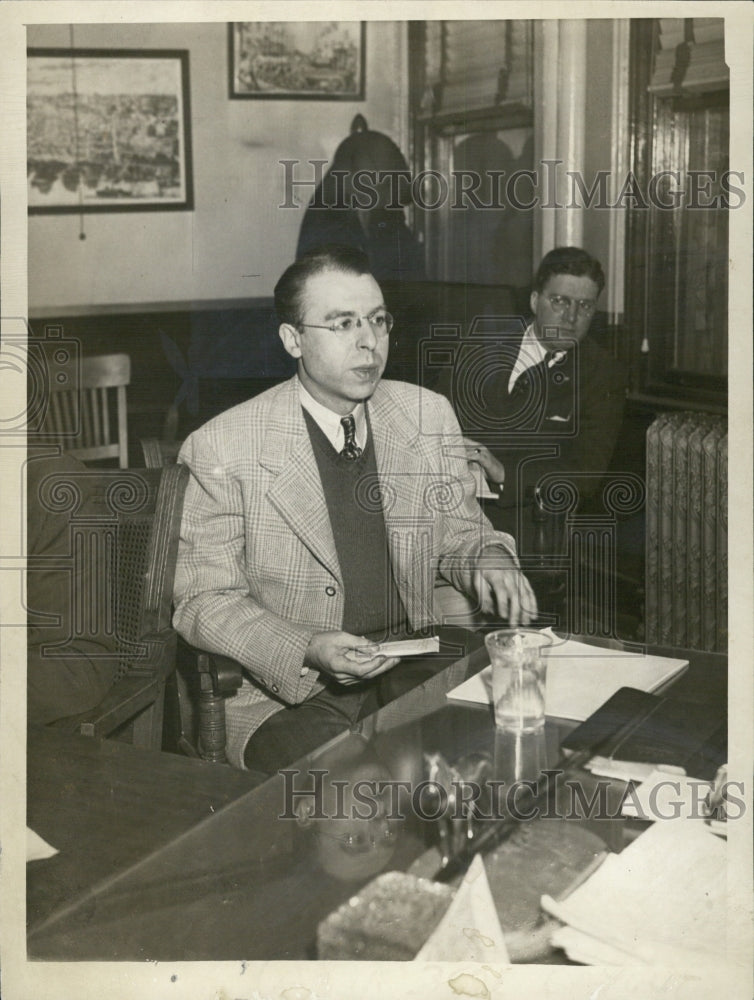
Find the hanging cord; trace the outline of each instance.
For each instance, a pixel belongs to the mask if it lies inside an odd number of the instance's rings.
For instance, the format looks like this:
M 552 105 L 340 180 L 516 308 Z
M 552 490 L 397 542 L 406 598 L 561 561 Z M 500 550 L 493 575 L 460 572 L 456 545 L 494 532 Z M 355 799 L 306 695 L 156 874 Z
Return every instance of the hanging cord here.
M 74 35 L 74 28 L 72 23 L 69 27 L 69 33 L 71 56 L 72 93 L 73 99 L 74 133 L 75 167 L 77 172 L 77 183 L 79 206 L 79 240 L 85 240 L 83 204 L 83 189 L 80 154 L 80 144 L 78 110 L 78 99 Z

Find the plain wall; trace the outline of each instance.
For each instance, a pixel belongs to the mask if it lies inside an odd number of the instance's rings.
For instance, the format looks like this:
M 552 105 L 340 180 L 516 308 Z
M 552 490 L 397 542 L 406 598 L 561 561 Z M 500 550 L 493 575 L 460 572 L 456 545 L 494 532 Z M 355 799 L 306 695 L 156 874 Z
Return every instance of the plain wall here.
M 278 209 L 284 198 L 283 159 L 301 159 L 301 176 L 312 177 L 311 159 L 328 160 L 348 133 L 355 114 L 364 114 L 370 128 L 389 134 L 406 153 L 408 105 L 405 22 L 368 22 L 366 34 L 366 101 L 356 102 L 316 100 L 232 100 L 228 98 L 228 25 L 222 24 L 108 24 L 75 26 L 76 47 L 189 50 L 194 210 L 84 213 L 85 240 L 79 240 L 79 215 L 33 215 L 29 217 L 29 311 L 77 307 L 89 311 L 101 306 L 269 297 L 277 278 L 294 257 L 300 221 L 312 189 L 300 189 L 301 209 Z M 35 25 L 28 28 L 29 47 L 69 47 L 68 25 Z

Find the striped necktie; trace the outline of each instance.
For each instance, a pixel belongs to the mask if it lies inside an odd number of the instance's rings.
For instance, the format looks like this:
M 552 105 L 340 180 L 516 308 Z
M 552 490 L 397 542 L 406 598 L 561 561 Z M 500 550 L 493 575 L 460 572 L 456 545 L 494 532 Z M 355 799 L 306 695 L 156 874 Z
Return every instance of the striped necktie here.
M 340 454 L 348 461 L 352 461 L 358 459 L 362 454 L 362 449 L 356 444 L 355 437 L 355 421 L 353 415 L 350 414 L 340 419 L 343 427 L 345 439 L 345 444 Z

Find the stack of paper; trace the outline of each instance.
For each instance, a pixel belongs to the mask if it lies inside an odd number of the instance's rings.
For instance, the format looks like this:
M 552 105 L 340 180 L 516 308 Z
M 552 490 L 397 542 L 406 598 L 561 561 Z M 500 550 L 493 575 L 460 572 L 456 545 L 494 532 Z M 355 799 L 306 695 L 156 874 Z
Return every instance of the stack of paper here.
M 726 954 L 726 842 L 711 834 L 706 824 L 682 819 L 673 822 L 655 823 L 620 854 L 609 855 L 599 869 L 562 902 L 543 895 L 541 902 L 543 909 L 566 925 L 552 937 L 552 944 L 564 948 L 571 959 L 588 964 L 630 965 L 640 964 L 676 966 L 683 969 L 722 967 L 733 957 Z
M 708 816 L 705 800 L 712 787 L 711 783 L 682 775 L 675 774 L 665 769 L 652 769 L 645 780 L 636 787 L 629 787 L 621 808 L 622 814 L 642 821 L 673 820 L 680 818 L 706 820 Z
M 687 666 L 688 661 L 619 650 L 607 649 L 557 637 L 549 628 L 541 632 L 552 640 L 547 656 L 546 711 L 547 716 L 579 721 L 585 720 L 622 687 L 630 687 L 647 692 L 657 691 Z M 447 694 L 450 700 L 484 704 L 491 702 L 491 668 L 487 667 Z
M 613 778 L 624 781 L 647 781 L 659 767 L 665 771 L 665 777 L 672 775 L 678 777 L 683 777 L 687 774 L 683 768 L 670 765 L 661 765 L 632 761 L 617 761 L 603 756 L 595 755 L 583 767 L 599 777 Z

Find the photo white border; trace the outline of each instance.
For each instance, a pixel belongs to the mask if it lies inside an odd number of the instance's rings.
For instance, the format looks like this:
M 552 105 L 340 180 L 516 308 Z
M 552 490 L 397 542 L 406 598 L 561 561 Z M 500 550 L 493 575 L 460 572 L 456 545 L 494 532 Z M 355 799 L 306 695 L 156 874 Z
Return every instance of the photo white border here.
M 729 984 L 694 976 L 682 969 L 592 968 L 533 966 L 458 968 L 436 963 L 197 963 L 26 963 L 24 914 L 25 744 L 24 629 L 0 627 L 0 654 L 3 666 L 0 694 L 0 755 L 2 778 L 0 927 L 2 931 L 2 991 L 6 1000 L 158 997 L 245 1000 L 410 997 L 419 1000 L 457 996 L 449 981 L 460 972 L 471 972 L 492 998 L 515 995 L 543 997 L 670 997 L 707 999 L 711 994 L 748 998 L 752 995 L 751 970 L 732 970 Z M 360 1 L 316 5 L 316 18 L 379 20 L 481 18 L 718 16 L 726 18 L 726 56 L 731 69 L 731 168 L 745 173 L 746 207 L 731 213 L 729 490 L 730 588 L 730 691 L 731 775 L 744 777 L 749 808 L 746 818 L 731 825 L 729 889 L 732 927 L 752 927 L 751 807 L 753 670 L 752 601 L 752 266 L 752 6 L 748 3 L 575 2 L 566 6 L 537 3 Z M 8 318 L 27 316 L 25 165 L 25 25 L 34 23 L 179 22 L 298 19 L 313 18 L 315 7 L 309 2 L 265 2 L 195 2 L 63 0 L 0 3 L 0 212 L 0 279 L 4 335 Z M 0 621 L 8 620 L 16 606 L 20 498 L 11 491 L 25 453 L 22 441 L 0 447 L 0 481 L 3 485 Z M 10 382 L 18 407 L 24 407 L 18 379 Z

